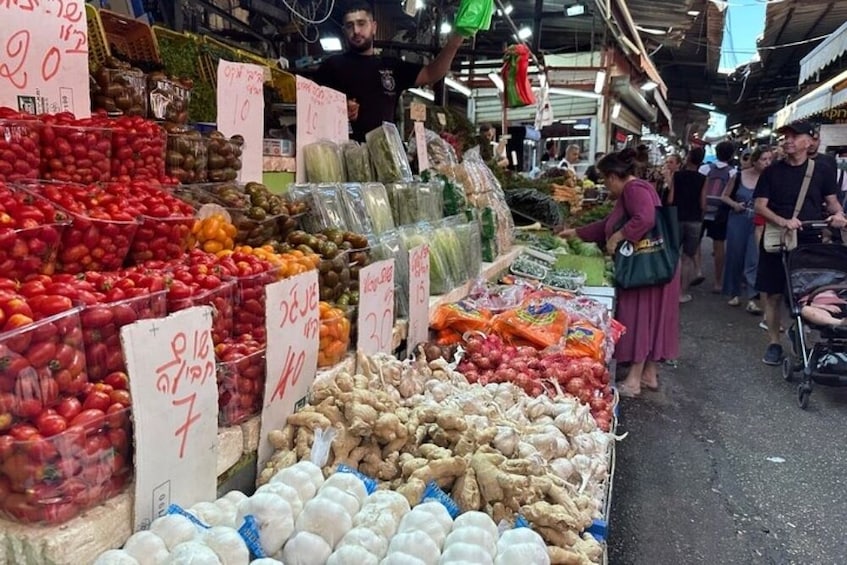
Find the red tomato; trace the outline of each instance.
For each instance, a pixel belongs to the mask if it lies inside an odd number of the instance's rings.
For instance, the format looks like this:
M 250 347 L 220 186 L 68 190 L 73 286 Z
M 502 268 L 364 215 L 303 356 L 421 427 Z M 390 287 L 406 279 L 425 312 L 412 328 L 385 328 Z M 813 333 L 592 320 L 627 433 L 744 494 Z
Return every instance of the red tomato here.
M 83 410 L 94 409 L 103 411 L 107 410 L 112 403 L 109 393 L 101 390 L 94 390 L 86 396 L 83 405 Z
M 81 426 L 89 433 L 95 432 L 102 428 L 105 422 L 106 415 L 104 411 L 99 409 L 85 409 L 70 422 L 70 426 Z
M 110 399 L 113 404 L 118 404 L 124 406 L 131 406 L 131 399 L 130 394 L 128 390 L 113 390 L 110 394 Z
M 40 434 L 45 437 L 50 437 L 59 434 L 67 429 L 67 422 L 66 418 L 59 414 L 50 414 L 45 412 L 37 418 L 36 423 Z
M 55 344 L 48 342 L 44 342 L 40 343 L 36 343 L 31 345 L 27 352 L 27 358 L 32 366 L 35 368 L 39 368 L 47 366 L 50 361 L 54 359 L 57 349 Z
M 125 429 L 128 423 L 129 417 L 129 409 L 125 406 L 119 403 L 115 403 L 110 405 L 107 411 L 108 422 L 108 426 L 113 429 Z
M 104 384 L 110 385 L 115 390 L 128 390 L 129 386 L 128 381 L 128 375 L 122 371 L 116 371 L 107 375 L 103 380 Z
M 56 408 L 56 412 L 64 418 L 66 422 L 74 419 L 82 410 L 82 404 L 77 398 L 69 397 L 64 397 Z

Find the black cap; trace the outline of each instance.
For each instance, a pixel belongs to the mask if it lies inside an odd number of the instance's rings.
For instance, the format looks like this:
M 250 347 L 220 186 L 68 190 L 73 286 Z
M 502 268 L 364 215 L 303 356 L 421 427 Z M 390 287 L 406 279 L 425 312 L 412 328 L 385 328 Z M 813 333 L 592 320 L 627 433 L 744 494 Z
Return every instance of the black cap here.
M 804 120 L 800 120 L 780 127 L 777 131 L 777 133 L 784 133 L 790 131 L 796 134 L 805 134 L 813 137 L 816 135 L 817 131 L 816 127 L 810 122 Z

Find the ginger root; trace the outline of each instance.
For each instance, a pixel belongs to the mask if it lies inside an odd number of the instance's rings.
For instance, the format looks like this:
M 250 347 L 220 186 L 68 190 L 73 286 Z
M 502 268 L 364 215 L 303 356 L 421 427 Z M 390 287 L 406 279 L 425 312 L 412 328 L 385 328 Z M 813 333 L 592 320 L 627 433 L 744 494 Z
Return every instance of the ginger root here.
M 325 429 L 332 427 L 332 423 L 328 418 L 317 412 L 312 408 L 308 408 L 290 415 L 286 421 L 287 425 L 303 427 L 307 428 L 313 432 L 318 429 Z
M 586 555 L 572 550 L 560 547 L 548 545 L 547 549 L 551 564 L 552 565 L 591 565 L 594 563 Z
M 433 480 L 438 482 L 448 479 L 454 479 L 464 473 L 467 467 L 467 461 L 461 457 L 450 457 L 450 458 L 431 460 L 428 464 L 414 472 L 411 476 L 410 481 L 419 480 L 426 484 Z
M 294 427 L 290 426 L 286 426 L 281 430 L 278 429 L 272 430 L 268 433 L 268 440 L 272 447 L 277 451 L 284 450 L 289 450 L 293 448 L 294 442 Z
M 426 487 L 426 484 L 422 481 L 418 479 L 410 479 L 397 489 L 397 492 L 405 497 L 411 506 L 417 505 L 420 502 Z
M 462 512 L 479 510 L 482 504 L 479 486 L 473 467 L 469 467 L 463 476 L 458 478 L 453 488 L 453 496 L 460 509 Z
M 582 530 L 590 524 L 590 519 L 587 523 L 577 515 L 571 514 L 563 505 L 553 505 L 545 501 L 539 501 L 532 504 L 523 506 L 521 510 L 523 514 L 530 523 L 537 527 L 546 527 L 561 530 L 567 529 Z

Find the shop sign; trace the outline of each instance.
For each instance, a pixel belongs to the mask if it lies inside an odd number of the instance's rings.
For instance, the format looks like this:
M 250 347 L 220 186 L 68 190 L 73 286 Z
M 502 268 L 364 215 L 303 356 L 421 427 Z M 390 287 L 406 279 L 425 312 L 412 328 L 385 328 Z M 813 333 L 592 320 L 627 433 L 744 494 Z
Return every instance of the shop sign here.
M 121 339 L 129 377 L 135 437 L 135 461 L 134 530 L 146 529 L 154 519 L 165 514 L 171 502 L 186 507 L 216 498 L 216 482 L 218 405 L 215 357 L 211 331 L 212 308 L 204 306 L 182 310 L 163 319 L 142 320 L 121 328 Z
M 359 274 L 360 286 L 360 299 L 358 317 L 358 352 L 369 356 L 378 353 L 388 353 L 392 352 L 394 319 L 395 289 L 394 258 L 376 262 L 362 269 Z
M 319 289 L 317 271 L 313 270 L 266 286 L 266 328 L 267 332 L 266 377 L 258 454 L 258 470 L 262 469 L 274 451 L 267 439 L 269 431 L 284 428 L 287 418 L 306 402 L 306 398 L 316 376 L 320 325 L 319 318 Z
M 90 116 L 90 106 L 87 23 L 83 0 L 63 0 L 58 2 L 45 0 L 0 0 L 0 19 L 3 31 L 0 37 L 0 105 L 10 107 L 33 114 L 72 112 L 78 117 L 84 118 Z
M 314 82 L 297 75 L 296 80 L 297 97 L 296 104 L 296 176 L 297 182 L 305 182 L 305 166 L 303 152 L 303 147 L 320 140 L 327 140 L 339 143 L 347 142 L 349 138 L 348 129 L 347 104 L 346 95 L 332 89 L 320 86 Z
M 428 341 L 429 317 L 430 278 L 429 268 L 430 264 L 429 255 L 430 251 L 428 245 L 421 245 L 409 250 L 409 314 L 407 340 L 410 350 L 418 344 Z
M 242 151 L 242 167 L 239 173 L 239 182 L 261 182 L 263 170 L 264 114 L 264 68 L 257 65 L 232 62 L 220 59 L 218 64 L 217 75 L 217 129 L 226 136 L 240 135 L 245 139 Z
M 417 120 L 414 124 L 414 129 L 416 145 L 416 153 L 419 171 L 420 174 L 429 169 L 428 154 L 426 139 L 426 134 L 423 122 Z

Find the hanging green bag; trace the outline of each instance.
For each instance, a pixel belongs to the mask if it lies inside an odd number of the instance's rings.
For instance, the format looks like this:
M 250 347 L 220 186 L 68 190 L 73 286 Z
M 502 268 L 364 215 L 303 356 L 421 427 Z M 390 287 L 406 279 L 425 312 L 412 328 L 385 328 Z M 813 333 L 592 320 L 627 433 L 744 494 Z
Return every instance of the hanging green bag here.
M 466 37 L 474 36 L 477 31 L 489 29 L 491 20 L 493 13 L 494 0 L 462 0 L 459 6 L 454 24 L 458 34 Z
M 614 273 L 616 286 L 623 289 L 629 289 L 666 284 L 674 278 L 678 266 L 680 254 L 680 236 L 675 207 L 656 207 L 654 227 L 638 241 L 632 242 L 625 240 L 618 245 L 614 255 Z

